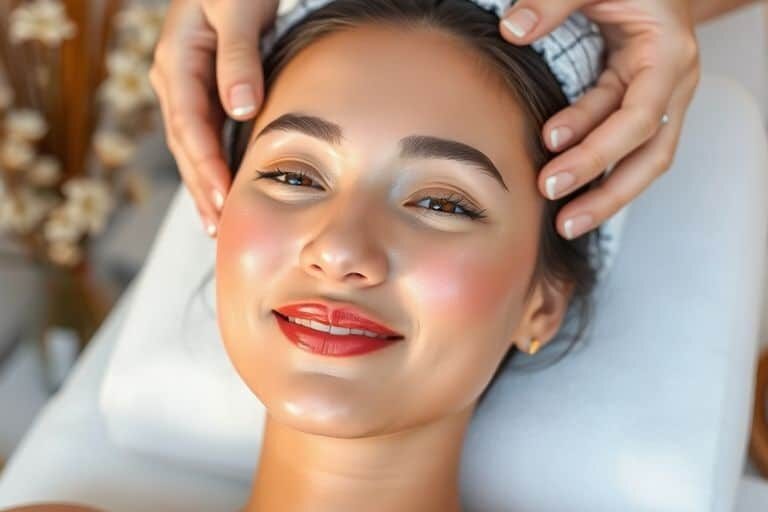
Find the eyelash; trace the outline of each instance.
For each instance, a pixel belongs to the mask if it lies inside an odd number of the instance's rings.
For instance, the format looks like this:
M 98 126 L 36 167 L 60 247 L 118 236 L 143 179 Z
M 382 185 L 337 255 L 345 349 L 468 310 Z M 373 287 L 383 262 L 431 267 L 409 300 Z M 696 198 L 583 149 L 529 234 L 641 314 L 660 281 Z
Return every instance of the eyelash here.
M 455 216 L 462 216 L 474 221 L 481 219 L 486 218 L 484 214 L 485 210 L 478 211 L 471 206 L 463 196 L 453 193 L 449 195 L 437 197 L 428 196 L 418 202 L 422 202 L 424 199 L 449 202 L 454 204 L 461 209 L 465 213 L 456 213 L 437 210 L 427 207 L 422 208 L 433 214 Z M 266 178 L 288 186 L 288 182 L 275 178 L 280 177 L 297 176 L 300 181 L 306 178 L 315 181 L 310 175 L 300 170 L 294 171 L 284 171 L 277 167 L 276 170 L 267 172 L 255 171 L 258 175 L 253 181 Z M 313 188 L 321 188 L 319 187 L 310 187 Z

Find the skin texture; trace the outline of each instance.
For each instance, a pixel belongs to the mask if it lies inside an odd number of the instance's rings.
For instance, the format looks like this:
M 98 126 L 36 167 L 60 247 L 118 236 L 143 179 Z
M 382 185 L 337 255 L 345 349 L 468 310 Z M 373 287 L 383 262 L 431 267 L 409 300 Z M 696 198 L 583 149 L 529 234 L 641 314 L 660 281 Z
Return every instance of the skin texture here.
M 296 131 L 273 131 L 255 139 L 246 154 L 222 211 L 216 261 L 218 321 L 227 351 L 240 376 L 268 409 L 264 442 L 247 510 L 316 511 L 459 511 L 458 472 L 463 437 L 477 400 L 513 341 L 524 350 L 531 335 L 546 343 L 557 331 L 567 308 L 571 288 L 535 282 L 531 295 L 526 295 L 536 261 L 543 199 L 536 190 L 536 171 L 525 148 L 522 113 L 510 92 L 476 54 L 453 36 L 434 30 L 366 25 L 326 36 L 298 53 L 277 79 L 256 124 L 254 134 L 285 113 L 298 113 L 323 118 L 339 125 L 344 134 L 338 146 Z M 317 356 L 286 341 L 270 310 L 292 302 L 330 299 L 358 305 L 404 336 L 405 340 L 370 354 L 345 358 Z M 469 163 L 433 158 L 399 158 L 401 137 L 424 135 L 455 140 L 484 152 L 500 172 L 508 190 Z M 488 217 L 479 221 L 426 209 L 424 200 L 458 193 Z M 277 169 L 310 175 L 289 185 L 256 174 Z

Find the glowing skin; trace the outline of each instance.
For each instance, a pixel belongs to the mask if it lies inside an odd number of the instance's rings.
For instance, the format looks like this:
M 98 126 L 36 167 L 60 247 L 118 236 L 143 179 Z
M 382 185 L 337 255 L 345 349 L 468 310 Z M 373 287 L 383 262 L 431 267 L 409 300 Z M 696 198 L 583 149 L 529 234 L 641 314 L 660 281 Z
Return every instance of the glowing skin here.
M 247 510 L 459 511 L 458 473 L 463 437 L 477 399 L 514 340 L 526 348 L 530 335 L 547 342 L 557 331 L 569 302 L 570 288 L 536 284 L 527 302 L 524 298 L 536 261 L 542 200 L 537 192 L 533 164 L 524 146 L 527 137 L 520 108 L 498 77 L 479 61 L 477 53 L 452 36 L 436 30 L 366 25 L 325 37 L 300 52 L 279 75 L 256 122 L 254 137 L 224 205 L 219 230 L 216 272 L 219 324 L 228 353 L 242 379 L 269 409 L 264 442 Z M 324 357 L 297 348 L 283 337 L 270 310 L 286 304 L 322 298 L 348 302 L 375 313 L 387 326 L 404 335 L 405 340 L 366 355 L 342 358 Z M 484 153 L 499 171 L 507 189 L 472 164 L 443 158 L 401 158 L 401 138 L 422 135 L 458 141 Z M 268 124 L 288 113 L 314 116 L 337 124 L 344 134 L 337 145 L 295 130 L 272 131 L 254 138 Z M 487 218 L 474 221 L 459 214 L 438 213 L 425 208 L 425 199 L 461 195 Z M 294 186 L 257 175 L 278 169 L 288 172 L 304 171 L 310 178 L 292 177 Z

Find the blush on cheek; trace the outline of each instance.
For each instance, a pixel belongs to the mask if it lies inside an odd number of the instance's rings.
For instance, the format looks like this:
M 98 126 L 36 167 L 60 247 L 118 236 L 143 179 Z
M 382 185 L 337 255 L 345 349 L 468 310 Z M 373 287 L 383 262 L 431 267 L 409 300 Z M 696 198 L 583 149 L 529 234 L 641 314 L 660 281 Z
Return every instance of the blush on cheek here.
M 217 278 L 232 283 L 242 282 L 263 283 L 275 271 L 280 259 L 280 254 L 286 247 L 286 232 L 279 230 L 279 220 L 264 208 L 237 204 L 228 204 L 222 214 L 217 241 Z
M 518 297 L 522 299 L 529 275 L 533 268 L 532 258 L 515 259 L 517 255 L 511 252 L 503 255 L 496 253 L 492 256 L 484 256 L 480 250 L 472 254 L 449 254 L 424 256 L 424 263 L 413 269 L 408 278 L 412 296 L 418 303 L 419 311 L 430 318 L 475 319 L 492 316 L 497 309 L 506 307 Z

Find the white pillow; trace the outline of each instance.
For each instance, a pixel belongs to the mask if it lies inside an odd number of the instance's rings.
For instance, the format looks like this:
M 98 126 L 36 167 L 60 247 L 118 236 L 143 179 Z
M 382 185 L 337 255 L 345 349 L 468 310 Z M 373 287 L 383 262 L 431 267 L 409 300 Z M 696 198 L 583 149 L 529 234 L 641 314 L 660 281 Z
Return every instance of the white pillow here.
M 215 242 L 203 233 L 192 198 L 184 187 L 180 185 L 135 286 L 135 296 L 128 307 L 126 317 L 101 388 L 100 405 L 111 437 L 117 445 L 202 466 L 239 478 L 247 478 L 257 454 L 254 450 L 260 445 L 265 408 L 239 378 L 224 349 L 216 324 L 214 279 L 211 274 L 215 260 Z M 198 445 L 214 449 L 197 450 Z M 253 450 L 242 450 L 249 445 Z

